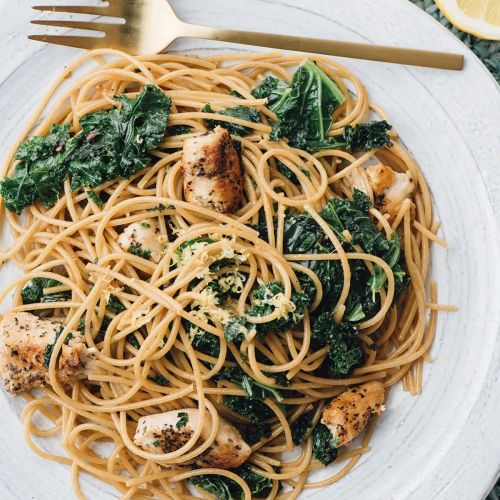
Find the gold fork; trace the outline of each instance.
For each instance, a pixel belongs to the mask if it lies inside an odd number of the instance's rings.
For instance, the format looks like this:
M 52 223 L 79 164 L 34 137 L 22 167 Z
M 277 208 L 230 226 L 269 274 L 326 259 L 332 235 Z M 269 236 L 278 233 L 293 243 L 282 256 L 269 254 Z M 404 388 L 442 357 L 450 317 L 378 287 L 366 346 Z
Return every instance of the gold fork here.
M 178 18 L 167 0 L 113 0 L 103 6 L 34 6 L 34 10 L 113 17 L 125 20 L 124 24 L 106 22 L 65 20 L 33 20 L 32 24 L 97 31 L 104 33 L 104 37 L 51 35 L 29 35 L 30 39 L 50 43 L 86 49 L 105 48 L 116 48 L 132 54 L 149 54 L 163 52 L 177 39 L 186 37 L 205 39 L 304 52 L 324 54 L 336 56 L 453 70 L 463 69 L 463 55 L 458 54 L 364 44 L 332 40 L 205 27 L 185 23 Z

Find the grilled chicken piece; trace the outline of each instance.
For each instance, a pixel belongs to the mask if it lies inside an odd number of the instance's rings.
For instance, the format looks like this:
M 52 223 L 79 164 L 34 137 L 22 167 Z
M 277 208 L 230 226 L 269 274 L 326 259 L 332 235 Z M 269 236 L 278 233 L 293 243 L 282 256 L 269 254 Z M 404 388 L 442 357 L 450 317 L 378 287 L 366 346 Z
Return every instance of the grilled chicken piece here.
M 414 182 L 409 172 L 402 173 L 396 172 L 389 167 L 381 164 L 370 166 L 365 170 L 374 195 L 375 207 L 379 209 L 382 213 L 388 213 L 392 218 L 396 216 L 403 203 L 412 194 L 414 187 Z
M 181 409 L 139 418 L 134 439 L 136 445 L 151 453 L 167 453 L 175 451 L 188 442 L 198 425 L 200 413 L 198 409 Z M 248 458 L 251 452 L 250 447 L 242 438 L 238 430 L 226 420 L 220 418 L 218 432 L 213 443 L 204 453 L 195 458 L 195 463 L 200 467 L 235 468 L 243 464 Z M 202 440 L 210 435 L 210 420 L 208 413 L 201 434 Z
M 243 196 L 243 170 L 239 155 L 234 146 L 229 132 L 221 127 L 216 127 L 213 131 L 200 136 L 185 139 L 184 144 L 182 162 L 184 174 L 184 196 L 187 201 L 204 207 L 210 208 L 222 213 L 234 212 L 240 207 Z
M 119 237 L 118 242 L 121 248 L 125 251 L 129 251 L 130 247 L 136 247 L 151 253 L 151 259 L 157 263 L 161 260 L 163 248 L 160 242 L 159 236 L 160 236 L 157 223 L 152 219 L 148 219 L 143 221 L 134 223 L 126 227 Z
M 22 312 L 8 312 L 0 320 L 0 373 L 6 390 L 15 394 L 49 384 L 48 364 L 51 354 L 51 346 L 55 343 L 57 334 L 61 331 L 63 325 L 57 322 L 38 318 L 33 314 Z M 87 358 L 87 349 L 83 338 L 80 333 L 72 331 L 70 341 L 62 346 L 57 363 L 57 377 L 60 384 L 65 385 L 73 383 L 83 375 Z
M 384 395 L 384 385 L 378 381 L 372 381 L 350 389 L 340 394 L 329 403 L 323 412 L 321 422 L 327 426 L 331 432 L 334 439 L 338 441 L 338 447 L 347 445 L 359 435 L 368 422 L 372 414 L 379 414 L 383 411 Z

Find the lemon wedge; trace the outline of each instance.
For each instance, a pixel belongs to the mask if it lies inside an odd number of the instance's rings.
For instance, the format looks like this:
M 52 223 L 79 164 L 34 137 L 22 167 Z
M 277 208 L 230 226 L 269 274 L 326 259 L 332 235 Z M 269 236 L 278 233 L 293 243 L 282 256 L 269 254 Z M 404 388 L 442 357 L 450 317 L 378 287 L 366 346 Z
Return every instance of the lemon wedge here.
M 437 5 L 445 16 L 454 26 L 463 31 L 474 35 L 480 38 L 494 40 L 500 40 L 500 0 L 435 0 Z

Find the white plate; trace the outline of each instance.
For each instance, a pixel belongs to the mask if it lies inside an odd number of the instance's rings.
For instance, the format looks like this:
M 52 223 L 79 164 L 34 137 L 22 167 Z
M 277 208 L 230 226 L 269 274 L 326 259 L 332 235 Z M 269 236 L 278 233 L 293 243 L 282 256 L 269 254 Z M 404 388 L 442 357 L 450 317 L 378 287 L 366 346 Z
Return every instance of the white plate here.
M 344 60 L 366 84 L 372 100 L 386 109 L 396 130 L 422 167 L 434 195 L 437 217 L 444 223 L 441 233 L 450 244 L 450 250 L 434 249 L 432 275 L 440 285 L 440 302 L 458 304 L 459 313 L 441 315 L 432 354 L 436 361 L 425 369 L 424 394 L 416 399 L 394 390 L 372 441 L 373 449 L 345 479 L 328 489 L 305 491 L 303 498 L 325 499 L 331 497 L 346 500 L 429 499 L 478 500 L 484 496 L 492 485 L 500 463 L 500 386 L 499 382 L 500 268 L 499 241 L 493 206 L 498 210 L 500 143 L 499 139 L 500 89 L 480 62 L 451 34 L 406 0 L 309 0 L 212 0 L 208 2 L 177 0 L 172 2 L 180 16 L 193 23 L 415 47 L 461 52 L 466 55 L 466 69 L 459 73 Z M 23 37 L 32 14 L 27 5 L 15 7 L 12 1 L 0 0 L 0 29 L 4 49 L 0 75 L 0 150 L 3 157 L 46 87 L 77 51 L 27 42 Z M 23 402 L 1 393 L 0 448 L 0 498 L 5 500 L 71 498 L 70 473 L 67 467 L 38 459 L 24 444 L 19 416 Z M 96 500 L 115 498 L 117 493 L 85 476 L 81 482 L 89 498 Z M 191 41 L 176 45 L 175 49 L 202 51 L 219 47 L 215 44 Z M 0 284 L 6 283 L 14 272 L 8 268 L 0 271 Z

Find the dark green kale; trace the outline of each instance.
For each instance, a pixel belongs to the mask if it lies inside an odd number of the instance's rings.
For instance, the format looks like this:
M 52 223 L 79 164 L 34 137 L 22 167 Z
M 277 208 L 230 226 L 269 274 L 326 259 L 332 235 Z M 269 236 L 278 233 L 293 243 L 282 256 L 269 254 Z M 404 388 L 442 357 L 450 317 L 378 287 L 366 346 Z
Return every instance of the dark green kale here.
M 179 429 L 186 426 L 189 421 L 189 417 L 188 413 L 184 412 L 180 412 L 178 413 L 177 414 L 178 420 L 176 423 L 176 428 Z
M 262 423 L 275 417 L 275 413 L 263 402 L 258 399 L 250 398 L 242 396 L 229 396 L 223 396 L 223 402 L 229 409 L 238 414 L 249 419 L 253 423 Z
M 149 85 L 133 100 L 124 95 L 117 96 L 115 100 L 121 104 L 121 108 L 99 111 L 80 118 L 82 133 L 79 137 L 79 147 L 69 159 L 68 171 L 71 177 L 71 186 L 73 190 L 86 186 L 95 187 L 107 181 L 118 177 L 127 179 L 150 163 L 149 151 L 153 150 L 163 141 L 172 100 L 157 87 Z
M 385 121 L 374 121 L 353 126 L 347 125 L 341 137 L 330 137 L 315 141 L 312 141 L 307 144 L 308 151 L 318 151 L 324 149 L 345 149 L 350 152 L 355 153 L 375 149 L 379 149 L 385 146 L 392 147 L 392 142 L 387 132 L 393 127 Z
M 218 500 L 244 500 L 244 496 L 243 491 L 239 485 L 234 481 L 224 476 L 212 475 L 199 475 L 191 478 L 190 481 L 193 485 L 200 487 L 213 495 Z M 252 472 L 249 466 L 245 464 L 237 469 L 231 470 L 246 482 L 251 492 L 252 498 L 264 498 L 268 496 L 273 486 L 273 480 L 264 477 Z
M 99 333 L 101 334 L 105 334 L 108 327 L 112 320 L 112 318 L 106 315 L 104 315 L 101 324 L 99 328 Z M 80 317 L 77 329 L 83 334 L 85 330 L 85 314 Z
M 165 134 L 167 137 L 170 136 L 182 135 L 187 134 L 191 132 L 192 127 L 191 127 L 187 125 L 174 125 L 169 127 L 168 127 Z
M 162 386 L 167 386 L 168 384 L 168 379 L 162 375 L 161 374 L 157 374 L 155 375 L 147 378 L 150 378 L 148 379 L 155 383 Z
M 13 178 L 5 177 L 0 183 L 0 194 L 4 199 L 6 208 L 10 211 L 20 214 L 24 208 L 38 201 L 42 202 L 45 207 L 50 207 L 56 203 L 64 180 L 66 176 L 66 169 L 65 162 L 69 153 L 73 151 L 74 147 L 66 147 L 69 140 L 69 125 L 53 125 L 46 136 L 36 136 L 21 143 L 15 157 L 19 162 L 15 168 Z
M 87 190 L 86 193 L 89 200 L 93 202 L 97 207 L 101 208 L 103 207 L 105 202 L 100 198 L 99 194 L 92 190 Z
M 245 99 L 245 98 L 242 94 L 235 90 L 231 90 L 229 94 L 240 99 Z
M 315 220 L 306 213 L 288 213 L 285 218 L 284 225 L 284 253 L 289 254 L 326 254 L 334 252 L 333 246 L 321 227 L 317 224 Z M 317 275 L 322 284 L 324 297 L 330 297 L 332 303 L 340 294 L 343 278 L 341 265 L 338 261 L 330 260 L 312 260 L 308 261 L 300 261 L 300 264 L 308 268 Z M 308 289 L 308 295 L 312 296 L 312 282 Z
M 135 349 L 139 350 L 141 347 L 141 345 L 138 340 L 134 333 L 130 333 L 132 334 L 128 334 L 126 338 L 127 342 L 131 344 Z
M 273 480 L 257 474 L 253 473 L 248 465 L 244 464 L 238 468 L 233 470 L 236 474 L 244 480 L 249 487 L 253 498 L 266 498 L 272 490 L 273 484 Z
M 334 439 L 329 429 L 323 424 L 319 423 L 315 428 L 312 435 L 313 443 L 313 457 L 325 465 L 332 463 L 336 458 L 338 454 L 338 441 Z
M 274 123 L 270 137 L 271 140 L 276 141 L 282 138 L 287 138 L 290 145 L 300 149 L 308 150 L 308 143 L 323 140 L 333 120 L 333 111 L 344 103 L 345 98 L 335 83 L 311 60 L 307 60 L 297 70 L 293 76 L 291 86 L 285 89 L 274 81 L 269 80 L 268 88 L 261 88 L 256 92 L 260 95 L 264 95 L 270 91 L 269 97 L 272 97 L 272 104 L 268 104 L 270 108 L 278 117 L 278 121 Z M 274 98 L 274 94 L 279 94 L 278 98 Z M 276 84 L 273 90 L 268 90 Z
M 312 426 L 313 423 L 311 415 L 308 412 L 302 415 L 294 422 L 291 425 L 292 438 L 295 445 L 300 445 L 304 442 L 307 433 Z
M 252 96 L 257 99 L 267 98 L 268 102 L 267 103 L 268 107 L 272 107 L 280 98 L 284 98 L 290 94 L 292 90 L 287 83 L 273 76 L 268 76 L 263 79 L 259 85 L 252 90 Z
M 295 173 L 283 163 L 278 160 L 276 161 L 277 169 L 280 173 L 294 184 L 298 184 L 298 179 Z M 308 170 L 304 167 L 299 167 L 306 177 L 310 177 L 310 171 Z
M 309 298 L 305 293 L 293 291 L 291 295 L 292 310 L 277 318 L 267 323 L 255 325 L 258 333 L 262 334 L 267 331 L 284 332 L 294 327 L 301 322 L 304 316 L 305 307 L 309 304 Z M 276 309 L 274 302 L 277 295 L 284 294 L 285 289 L 280 281 L 273 281 L 267 284 L 261 282 L 258 288 L 252 293 L 251 300 L 251 307 L 245 312 L 250 316 L 264 316 L 273 313 Z
M 149 250 L 144 249 L 139 245 L 132 245 L 130 246 L 129 246 L 127 251 L 131 254 L 142 258 L 148 260 L 151 256 L 151 251 Z
M 256 444 L 263 439 L 271 437 L 272 430 L 271 425 L 263 423 L 258 425 L 246 424 L 238 427 L 241 434 L 244 440 L 250 445 Z
M 115 296 L 111 294 L 108 300 L 107 307 L 112 313 L 118 314 L 126 310 L 126 308 L 122 302 Z
M 155 206 L 146 210 L 146 212 L 157 212 L 155 211 L 161 212 L 169 208 L 162 204 L 159 204 Z
M 52 356 L 55 345 L 64 329 L 62 325 L 56 333 L 55 337 L 54 342 L 47 345 L 44 352 L 44 356 L 43 367 L 45 368 L 49 368 L 50 361 Z M 71 339 L 73 338 L 73 334 L 69 331 L 64 341 L 64 344 L 68 344 Z
M 201 332 L 194 335 L 191 342 L 194 349 L 204 354 L 217 358 L 220 353 L 220 341 L 217 336 L 199 329 Z
M 245 317 L 236 317 L 230 319 L 224 327 L 224 335 L 225 339 L 229 342 L 242 342 L 246 337 L 248 333 L 255 329 L 256 329 L 256 325 L 247 321 Z
M 401 249 L 400 240 L 397 234 L 393 233 L 391 238 L 389 241 L 389 247 L 383 255 L 380 255 L 383 259 L 391 268 L 393 272 L 395 281 L 395 290 L 394 299 L 395 301 L 409 284 L 410 279 L 405 270 L 405 260 L 403 251 Z M 385 286 L 387 280 L 387 276 L 381 267 L 377 265 L 375 268 L 375 272 L 369 279 L 368 284 L 372 292 L 372 297 L 375 297 L 378 292 Z
M 71 299 L 72 292 L 68 291 L 44 294 L 44 289 L 46 289 L 62 285 L 62 283 L 56 280 L 45 278 L 35 278 L 27 283 L 25 287 L 21 291 L 21 297 L 24 304 L 45 303 L 66 301 Z
M 329 224 L 341 240 L 345 240 L 341 232 L 346 229 L 351 233 L 352 237 L 351 244 L 359 244 L 369 253 L 378 255 L 386 252 L 389 248 L 389 243 L 370 218 L 369 211 L 371 207 L 371 203 L 369 197 L 359 190 L 354 189 L 352 199 L 331 198 L 320 214 Z
M 191 478 L 190 480 L 191 484 L 198 486 L 214 496 L 215 499 L 220 500 L 242 500 L 242 491 L 238 484 L 230 479 L 219 475 L 199 475 Z
M 249 398 L 263 401 L 270 396 L 280 403 L 283 399 L 283 395 L 280 390 L 261 383 L 251 377 L 247 374 L 238 366 L 224 368 L 215 375 L 212 379 L 213 381 L 222 380 L 227 380 L 238 385 L 245 390 Z M 278 381 L 284 383 L 285 386 L 289 384 L 282 378 Z M 269 376 L 274 377 L 275 373 Z
M 16 155 L 17 164 L 12 178 L 6 177 L 0 182 L 0 193 L 8 210 L 19 213 L 26 207 L 38 201 L 46 207 L 52 207 L 57 201 L 65 179 L 69 175 L 71 179 L 71 188 L 75 190 L 82 187 L 96 187 L 104 182 L 119 177 L 127 179 L 150 162 L 149 151 L 154 150 L 163 139 L 167 123 L 171 101 L 159 88 L 149 85 L 133 100 L 123 95 L 115 97 L 122 107 L 99 111 L 80 118 L 81 131 L 70 138 L 69 125 L 53 125 L 48 135 L 34 137 L 21 144 Z
M 312 338 L 318 347 L 329 347 L 327 362 L 324 367 L 327 371 L 329 376 L 336 378 L 349 375 L 355 367 L 360 365 L 365 357 L 361 346 L 361 342 L 357 335 L 357 329 L 352 323 L 345 321 L 338 323 L 334 321 L 332 313 L 327 311 L 315 319 L 312 330 Z
M 260 115 L 257 109 L 243 106 L 237 106 L 235 107 L 229 108 L 218 111 L 217 114 L 228 116 L 254 123 L 260 123 Z M 213 129 L 218 126 L 220 126 L 228 130 L 230 134 L 243 137 L 251 133 L 252 129 L 242 125 L 216 120 L 206 119 L 206 124 L 209 129 Z M 203 107 L 202 112 L 207 113 L 215 113 L 211 107 L 210 104 L 207 104 Z

